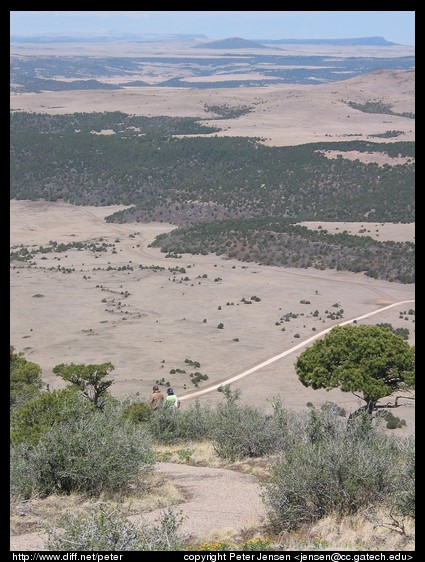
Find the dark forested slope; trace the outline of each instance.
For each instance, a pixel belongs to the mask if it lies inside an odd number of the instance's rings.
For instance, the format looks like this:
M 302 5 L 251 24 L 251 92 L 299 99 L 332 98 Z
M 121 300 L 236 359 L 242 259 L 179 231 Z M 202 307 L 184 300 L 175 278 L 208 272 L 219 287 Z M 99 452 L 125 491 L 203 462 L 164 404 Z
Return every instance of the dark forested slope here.
M 214 252 L 243 260 L 296 267 L 334 268 L 353 271 L 363 271 L 372 277 L 409 282 L 414 281 L 414 244 L 378 242 L 367 237 L 312 232 L 293 224 L 302 220 L 347 221 L 415 222 L 414 161 L 414 142 L 375 143 L 364 141 L 317 143 L 288 147 L 267 147 L 259 139 L 219 137 L 212 134 L 218 130 L 192 118 L 140 117 L 116 113 L 50 115 L 15 113 L 11 115 L 11 198 L 61 200 L 82 205 L 126 204 L 130 207 L 106 218 L 111 222 L 148 221 L 167 221 L 183 227 L 159 238 L 155 243 L 168 252 Z M 385 153 L 389 157 L 406 157 L 396 165 L 368 163 L 341 157 L 329 158 L 323 153 L 329 150 Z M 197 133 L 210 134 L 202 137 L 180 137 Z
M 296 218 L 300 220 L 358 220 L 404 222 L 414 222 L 414 142 L 372 143 L 365 141 L 318 143 L 289 147 L 269 147 L 249 138 L 204 137 L 176 138 L 175 134 L 212 133 L 214 128 L 205 128 L 193 119 L 132 117 L 121 114 L 42 116 L 14 113 L 11 120 L 11 198 L 61 200 L 79 204 L 104 205 L 121 203 L 134 205 L 134 209 L 116 215 L 113 220 L 165 220 L 178 223 L 208 218 L 270 216 Z M 340 158 L 330 159 L 320 152 L 328 149 L 368 151 L 382 151 L 391 156 L 409 156 L 411 160 L 401 165 L 385 166 Z M 93 134 L 104 130 L 114 134 Z

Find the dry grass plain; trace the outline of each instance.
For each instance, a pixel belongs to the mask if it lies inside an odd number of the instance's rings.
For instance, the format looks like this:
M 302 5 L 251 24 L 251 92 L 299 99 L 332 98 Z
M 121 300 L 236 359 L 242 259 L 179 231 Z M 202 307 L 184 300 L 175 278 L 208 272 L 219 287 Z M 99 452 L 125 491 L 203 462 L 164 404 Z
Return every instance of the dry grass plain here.
M 120 111 L 131 114 L 152 116 L 165 115 L 180 117 L 198 117 L 206 120 L 204 124 L 220 127 L 219 136 L 238 136 L 261 137 L 268 146 L 287 146 L 312 142 L 325 142 L 347 140 L 370 140 L 369 135 L 382 134 L 389 130 L 402 131 L 394 140 L 411 141 L 415 139 L 415 121 L 404 117 L 382 114 L 365 113 L 351 108 L 346 102 L 363 103 L 377 99 L 377 92 L 381 92 L 380 99 L 391 105 L 396 112 L 414 112 L 414 71 L 378 71 L 367 75 L 332 84 L 308 85 L 271 85 L 267 87 L 237 88 L 220 88 L 198 89 L 152 87 L 148 88 L 127 87 L 117 91 L 89 90 L 17 94 L 11 96 L 11 109 L 29 110 L 56 114 L 94 111 Z M 250 106 L 251 112 L 234 119 L 220 119 L 208 120 L 212 115 L 205 110 L 205 105 L 227 104 L 231 107 Z M 391 138 L 374 138 L 374 142 L 391 142 Z
M 115 253 L 73 249 L 62 253 L 36 254 L 32 267 L 13 262 L 11 270 L 11 343 L 29 359 L 42 366 L 44 382 L 52 389 L 61 386 L 61 380 L 52 373 L 53 367 L 60 363 L 101 363 L 109 361 L 114 365 L 112 394 L 122 397 L 137 393 L 146 398 L 154 382 L 163 378 L 172 385 L 179 397 L 195 390 L 188 373 L 196 371 L 184 362 L 187 357 L 202 364 L 198 370 L 209 377 L 199 388 L 219 383 L 295 345 L 337 322 L 326 318 L 326 311 L 336 311 L 331 305 L 338 303 L 344 311 L 344 321 L 396 302 L 415 299 L 414 286 L 376 280 L 348 272 L 291 269 L 247 264 L 213 255 L 199 256 L 184 255 L 181 259 L 167 258 L 159 249 L 147 247 L 157 234 L 175 228 L 167 224 L 111 224 L 103 220 L 118 207 L 81 207 L 63 203 L 10 201 L 11 245 L 47 246 L 50 242 L 102 241 L 115 245 Z M 305 409 L 307 401 L 319 406 L 330 399 L 351 412 L 359 403 L 353 395 L 337 391 L 316 391 L 303 387 L 297 378 L 294 367 L 296 357 L 294 353 L 238 381 L 232 387 L 241 389 L 244 403 L 270 408 L 270 397 L 280 395 L 287 407 L 296 410 Z M 415 332 L 414 315 L 404 314 L 415 307 L 413 302 L 385 311 L 362 321 L 371 323 L 386 322 L 409 329 L 412 344 Z M 409 423 L 402 432 L 413 431 L 414 407 L 412 401 L 402 400 L 403 405 L 394 412 Z M 373 225 L 399 239 L 400 231 L 406 234 L 406 225 Z M 223 399 L 221 393 L 214 391 L 199 398 L 213 403 Z M 288 312 L 298 313 L 298 317 L 280 325 L 275 324 Z M 249 306 L 239 301 L 254 295 L 262 300 Z M 187 374 L 170 374 L 170 369 L 185 369 Z M 185 267 L 185 274 L 168 271 L 177 267 Z M 164 270 L 142 269 L 153 265 L 162 266 Z M 57 267 L 76 270 L 64 274 Z M 314 310 L 319 310 L 319 317 L 311 316 Z M 216 328 L 222 321 L 224 329 Z

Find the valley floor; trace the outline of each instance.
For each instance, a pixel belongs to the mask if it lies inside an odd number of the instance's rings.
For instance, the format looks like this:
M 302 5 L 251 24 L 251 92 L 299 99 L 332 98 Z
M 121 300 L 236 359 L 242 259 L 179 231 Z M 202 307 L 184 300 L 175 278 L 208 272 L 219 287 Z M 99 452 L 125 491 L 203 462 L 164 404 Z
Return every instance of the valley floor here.
M 114 365 L 112 394 L 122 397 L 137 393 L 147 398 L 154 383 L 171 384 L 179 397 L 216 385 L 289 349 L 331 326 L 400 301 L 413 301 L 361 320 L 368 323 L 386 322 L 409 330 L 409 342 L 413 345 L 415 336 L 415 286 L 370 279 L 362 274 L 326 270 L 283 268 L 238 262 L 213 255 L 199 256 L 185 255 L 180 259 L 168 258 L 158 249 L 148 247 L 154 236 L 175 227 L 164 223 L 112 224 L 103 220 L 118 207 L 78 207 L 63 203 L 11 201 L 11 249 L 23 244 L 38 248 L 54 241 L 61 243 L 96 241 L 107 244 L 105 252 L 93 252 L 87 248 L 34 254 L 33 265 L 15 261 L 11 263 L 11 307 L 10 322 L 11 344 L 43 369 L 43 381 L 53 389 L 64 383 L 51 370 L 59 363 L 101 363 L 109 361 Z M 306 389 L 299 381 L 293 368 L 298 354 L 292 353 L 238 381 L 232 387 L 241 389 L 243 402 L 269 409 L 271 396 L 280 395 L 286 407 L 296 410 L 304 409 L 308 401 L 318 407 L 327 401 L 333 401 L 350 412 L 359 407 L 358 399 L 347 392 Z M 402 399 L 394 414 L 407 421 L 406 427 L 395 431 L 410 434 L 414 428 L 414 401 Z M 195 370 L 209 376 L 195 387 L 189 375 Z M 199 398 L 215 403 L 223 397 L 215 390 Z M 328 319 L 329 314 L 343 309 L 341 320 Z M 200 368 L 192 368 L 185 359 L 200 362 Z M 241 299 L 261 298 L 248 306 Z M 225 328 L 216 329 L 221 322 Z

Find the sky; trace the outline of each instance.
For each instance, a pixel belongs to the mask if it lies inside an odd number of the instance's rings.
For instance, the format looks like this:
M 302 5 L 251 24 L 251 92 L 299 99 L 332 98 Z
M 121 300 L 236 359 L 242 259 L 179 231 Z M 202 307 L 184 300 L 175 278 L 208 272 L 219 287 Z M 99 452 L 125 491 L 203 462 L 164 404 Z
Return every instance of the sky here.
M 415 11 L 410 11 L 23 11 L 10 11 L 10 35 L 64 35 L 85 34 L 108 35 L 133 33 L 146 34 L 202 34 L 211 39 L 220 39 L 228 37 L 241 37 L 248 39 L 333 39 L 381 36 L 388 41 L 405 45 L 415 45 Z

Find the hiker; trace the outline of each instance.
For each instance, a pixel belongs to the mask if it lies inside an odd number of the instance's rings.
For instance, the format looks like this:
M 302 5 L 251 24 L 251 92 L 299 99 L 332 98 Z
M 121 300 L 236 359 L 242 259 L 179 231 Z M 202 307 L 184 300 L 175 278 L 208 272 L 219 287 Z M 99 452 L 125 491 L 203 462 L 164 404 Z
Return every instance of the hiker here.
M 160 391 L 159 386 L 155 384 L 152 389 L 152 393 L 150 396 L 149 402 L 151 406 L 153 409 L 157 409 L 163 403 L 164 399 L 164 394 Z
M 177 397 L 174 393 L 173 389 L 170 387 L 168 388 L 167 389 L 167 397 L 165 398 L 164 405 L 169 407 L 178 408 L 180 407 L 180 402 L 177 398 Z

